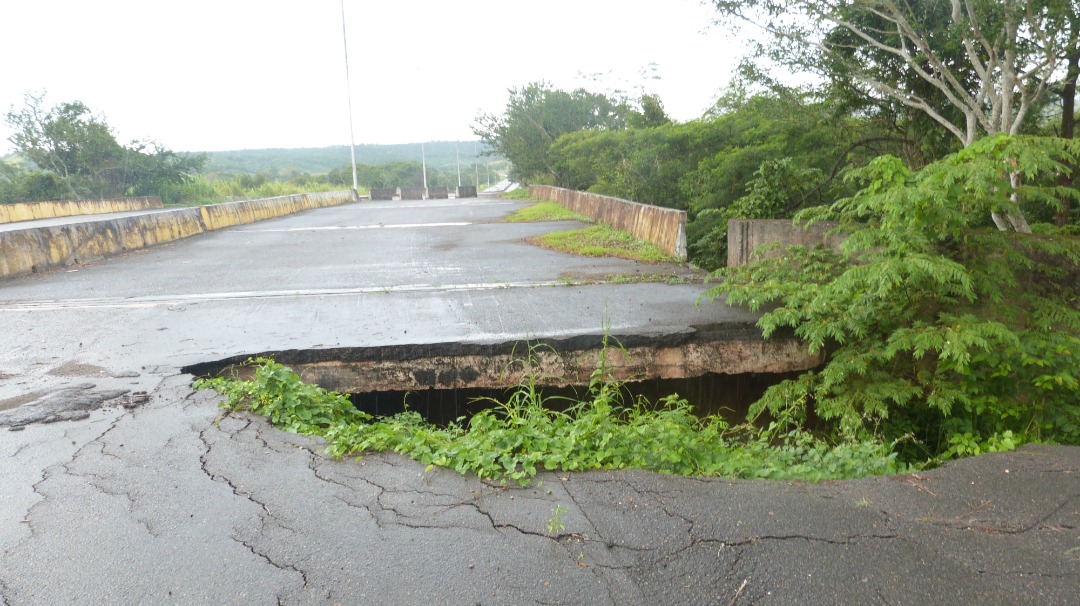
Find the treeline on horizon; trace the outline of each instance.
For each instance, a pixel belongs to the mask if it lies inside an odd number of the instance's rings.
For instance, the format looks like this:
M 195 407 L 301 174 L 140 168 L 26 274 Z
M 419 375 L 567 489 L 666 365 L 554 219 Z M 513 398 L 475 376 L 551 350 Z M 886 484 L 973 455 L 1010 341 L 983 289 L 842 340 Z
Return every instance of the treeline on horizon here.
M 279 148 L 202 152 L 207 158 L 205 170 L 208 174 L 228 176 L 242 174 L 323 174 L 350 164 L 350 148 L 346 145 L 312 148 Z M 500 159 L 486 155 L 487 147 L 475 141 L 434 141 L 423 143 L 423 151 L 420 143 L 394 144 L 358 144 L 355 148 L 357 165 L 377 166 L 398 162 L 414 162 L 419 165 L 426 159 L 427 167 L 442 170 L 454 170 L 456 180 L 456 169 L 459 163 L 463 172 L 474 172 L 473 165 L 479 163 L 481 170 L 485 164 Z
M 43 94 L 26 94 L 23 108 L 11 108 L 4 117 L 15 133 L 9 138 L 17 153 L 0 159 L 0 203 L 144 196 L 159 196 L 167 204 L 199 204 L 318 191 L 350 189 L 354 186 L 348 146 L 301 149 L 275 149 L 201 153 L 176 153 L 151 140 L 118 143 L 110 126 L 81 101 L 68 101 L 49 106 Z M 425 144 L 423 157 L 420 144 L 358 145 L 357 184 L 362 193 L 373 187 L 417 187 L 426 184 L 430 187 L 472 185 L 482 189 L 505 178 L 508 163 L 498 157 L 484 156 L 485 147 L 473 141 L 453 142 L 442 141 Z

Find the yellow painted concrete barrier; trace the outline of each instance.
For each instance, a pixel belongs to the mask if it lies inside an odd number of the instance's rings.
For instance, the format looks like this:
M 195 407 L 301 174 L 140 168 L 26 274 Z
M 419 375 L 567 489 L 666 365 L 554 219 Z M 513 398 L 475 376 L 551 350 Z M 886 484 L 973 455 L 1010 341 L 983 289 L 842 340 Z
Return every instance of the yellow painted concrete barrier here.
M 686 212 L 591 193 L 548 186 L 529 186 L 530 195 L 537 198 L 556 202 L 572 210 L 611 227 L 632 233 L 635 237 L 651 242 L 667 254 L 682 260 L 687 259 L 686 240 Z
M 155 196 L 113 199 L 91 200 L 77 200 L 42 202 L 27 202 L 7 204 L 0 204 L 0 223 L 10 223 L 40 219 L 85 215 L 158 209 L 163 207 L 161 199 Z
M 283 216 L 305 210 L 338 205 L 356 201 L 355 192 L 346 191 L 305 194 L 154 212 L 140 215 L 55 226 L 31 228 L 0 232 L 0 279 L 14 277 L 94 260 L 124 252 L 148 247 L 219 229 Z

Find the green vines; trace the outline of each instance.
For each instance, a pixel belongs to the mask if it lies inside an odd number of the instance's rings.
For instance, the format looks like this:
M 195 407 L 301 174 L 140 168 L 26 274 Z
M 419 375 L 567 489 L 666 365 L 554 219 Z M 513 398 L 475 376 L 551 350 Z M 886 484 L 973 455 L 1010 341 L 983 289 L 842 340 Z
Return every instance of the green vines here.
M 346 396 L 303 383 L 297 375 L 273 360 L 262 358 L 249 361 L 255 372 L 251 380 L 232 378 L 201 379 L 195 382 L 198 389 L 214 388 L 226 397 L 221 406 L 231 411 L 244 410 L 267 417 L 276 426 L 287 431 L 324 437 L 329 443 L 327 452 L 334 456 L 358 455 L 367 452 L 394 451 L 429 466 L 440 466 L 486 478 L 514 481 L 525 486 L 541 470 L 645 469 L 670 474 L 758 478 L 818 480 L 900 472 L 890 445 L 871 440 L 833 444 L 800 430 L 788 431 L 786 424 L 775 423 L 763 430 L 744 425 L 733 427 L 717 416 L 696 417 L 687 401 L 674 394 L 655 403 L 628 396 L 620 383 L 608 377 L 605 349 L 592 376 L 587 397 L 562 411 L 551 409 L 536 383 L 536 375 L 528 375 L 501 401 L 492 401 L 492 407 L 445 427 L 433 426 L 412 410 L 388 418 L 374 418 L 353 408 Z

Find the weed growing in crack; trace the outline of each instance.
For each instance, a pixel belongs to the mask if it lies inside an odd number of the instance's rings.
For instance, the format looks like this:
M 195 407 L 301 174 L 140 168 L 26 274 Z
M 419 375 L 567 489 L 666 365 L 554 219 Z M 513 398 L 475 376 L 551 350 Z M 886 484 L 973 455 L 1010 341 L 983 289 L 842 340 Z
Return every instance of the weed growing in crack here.
M 214 388 L 226 397 L 222 406 L 230 410 L 246 409 L 270 419 L 275 426 L 291 432 L 322 436 L 329 442 L 328 453 L 337 457 L 376 451 L 394 451 L 430 467 L 439 466 L 479 476 L 527 485 L 541 470 L 643 469 L 670 474 L 757 478 L 819 480 L 894 473 L 907 470 L 897 462 L 891 445 L 871 438 L 834 444 L 779 419 L 763 429 L 747 424 L 732 427 L 719 416 L 696 417 L 689 402 L 673 394 L 654 403 L 628 395 L 621 382 L 612 378 L 609 355 L 629 355 L 620 347 L 609 347 L 606 337 L 585 397 L 579 402 L 554 402 L 540 391 L 537 346 L 530 346 L 526 357 L 517 361 L 526 368 L 523 378 L 504 401 L 491 400 L 492 407 L 442 428 L 427 422 L 418 412 L 408 411 L 389 417 L 373 417 L 354 408 L 345 395 L 303 383 L 295 373 L 269 358 L 248 360 L 255 369 L 253 379 L 225 378 L 201 379 L 194 384 L 197 389 Z
M 549 535 L 554 536 L 560 535 L 566 528 L 565 524 L 563 521 L 563 516 L 568 510 L 560 505 L 557 505 L 552 511 L 552 516 L 547 522 L 546 526 Z

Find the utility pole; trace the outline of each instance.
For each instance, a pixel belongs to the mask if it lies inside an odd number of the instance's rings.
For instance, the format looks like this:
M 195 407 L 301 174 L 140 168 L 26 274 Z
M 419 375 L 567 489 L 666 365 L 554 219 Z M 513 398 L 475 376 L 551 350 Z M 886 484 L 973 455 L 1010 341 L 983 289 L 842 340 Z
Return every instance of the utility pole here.
M 354 195 L 359 196 L 358 191 L 358 186 L 357 167 L 355 153 L 355 144 L 353 116 L 351 97 L 351 85 L 348 62 L 347 39 L 344 4 L 344 0 L 341 0 L 342 25 L 343 33 L 343 41 L 345 57 L 345 63 L 349 117 L 350 135 L 350 144 L 352 179 Z
M 426 200 L 427 195 L 428 187 L 426 172 L 426 157 L 425 146 L 424 142 L 421 143 L 422 151 L 422 165 L 423 187 L 423 196 Z

